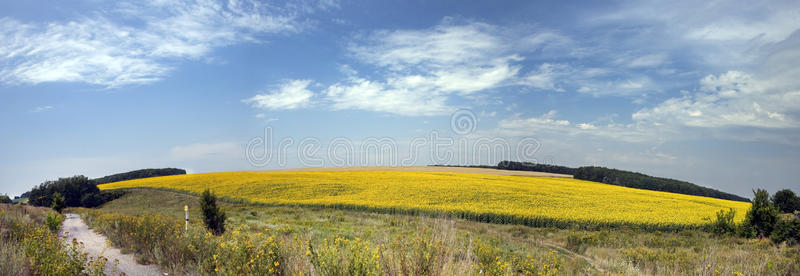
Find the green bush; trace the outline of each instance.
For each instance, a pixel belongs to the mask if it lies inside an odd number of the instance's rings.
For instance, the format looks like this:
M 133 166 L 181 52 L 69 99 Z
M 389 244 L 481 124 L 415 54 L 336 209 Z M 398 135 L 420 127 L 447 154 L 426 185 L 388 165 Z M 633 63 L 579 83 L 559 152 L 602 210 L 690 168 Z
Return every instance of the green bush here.
M 774 229 L 770 237 L 775 243 L 785 242 L 789 245 L 796 245 L 800 244 L 800 219 L 789 219 L 787 220 L 779 220 L 776 224 Z
M 207 228 L 211 231 L 216 235 L 222 235 L 225 231 L 225 226 L 226 214 L 218 207 L 216 203 L 217 199 L 215 195 L 211 193 L 209 189 L 206 189 L 201 196 L 200 203 L 203 215 L 203 220 Z
M 59 193 L 57 192 L 53 194 L 51 208 L 57 212 L 60 214 L 65 207 L 65 200 L 63 196 Z
M 14 202 L 6 195 L 0 195 L 0 203 L 10 204 Z
M 716 220 L 711 224 L 712 232 L 718 235 L 732 235 L 736 233 L 736 225 L 734 222 L 735 210 L 731 208 L 727 212 L 723 210 L 718 211 L 716 215 Z
M 46 224 L 49 230 L 54 232 L 59 230 L 63 221 L 64 220 L 63 215 L 59 214 L 48 213 L 46 219 Z
M 745 219 L 742 225 L 742 235 L 746 237 L 768 237 L 772 231 L 778 219 L 778 210 L 771 203 L 769 199 L 769 195 L 766 190 L 760 189 L 754 191 L 755 196 L 751 207 L 746 214 Z

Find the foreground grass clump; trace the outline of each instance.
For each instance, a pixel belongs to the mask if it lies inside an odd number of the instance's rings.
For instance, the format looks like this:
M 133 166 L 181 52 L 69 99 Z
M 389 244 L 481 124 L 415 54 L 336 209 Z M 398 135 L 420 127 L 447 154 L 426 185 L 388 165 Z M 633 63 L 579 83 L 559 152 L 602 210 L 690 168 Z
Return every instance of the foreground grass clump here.
M 215 190 L 220 197 L 270 205 L 320 206 L 346 209 L 374 211 L 395 214 L 443 214 L 483 222 L 566 228 L 577 225 L 586 227 L 631 226 L 659 229 L 675 229 L 708 225 L 719 210 L 735 209 L 737 222 L 742 221 L 750 203 L 670 193 L 636 189 L 565 178 L 528 177 L 456 173 L 381 171 L 354 171 L 320 172 L 236 172 L 183 175 L 132 180 L 101 185 L 101 190 L 143 187 L 179 190 L 197 194 L 208 188 Z
M 5 275 L 104 275 L 103 270 L 108 260 L 102 257 L 98 258 L 91 257 L 83 250 L 83 246 L 76 241 L 69 243 L 59 239 L 55 231 L 64 219 L 63 216 L 49 209 L 17 205 L 0 204 L 0 266 L 0 274 Z

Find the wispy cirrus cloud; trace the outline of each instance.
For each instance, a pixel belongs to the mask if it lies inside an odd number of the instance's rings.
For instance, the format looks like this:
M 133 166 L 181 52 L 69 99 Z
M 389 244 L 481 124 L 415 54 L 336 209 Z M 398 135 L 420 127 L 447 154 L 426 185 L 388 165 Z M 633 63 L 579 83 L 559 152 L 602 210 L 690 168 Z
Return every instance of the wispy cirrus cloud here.
M 40 106 L 36 107 L 29 112 L 35 113 L 42 112 L 53 109 L 54 107 L 50 105 L 46 105 L 44 106 Z
M 80 82 L 107 87 L 117 87 L 126 85 L 149 83 L 161 79 L 174 69 L 175 63 L 187 59 L 196 59 L 208 55 L 213 49 L 237 43 L 259 41 L 263 35 L 269 34 L 298 32 L 306 27 L 304 21 L 298 19 L 298 12 L 255 1 L 245 0 L 222 2 L 202 0 L 186 1 L 122 2 L 109 9 L 95 12 L 88 16 L 68 21 L 44 22 L 24 22 L 11 18 L 0 18 L 0 41 L 5 41 L 0 47 L 0 81 L 9 84 L 35 84 L 49 82 Z
M 257 95 L 242 101 L 245 103 L 251 104 L 253 107 L 272 110 L 288 110 L 295 109 L 307 106 L 311 103 L 311 99 L 314 93 L 307 88 L 311 84 L 311 80 L 290 80 L 287 81 L 276 89 L 271 90 L 266 93 Z

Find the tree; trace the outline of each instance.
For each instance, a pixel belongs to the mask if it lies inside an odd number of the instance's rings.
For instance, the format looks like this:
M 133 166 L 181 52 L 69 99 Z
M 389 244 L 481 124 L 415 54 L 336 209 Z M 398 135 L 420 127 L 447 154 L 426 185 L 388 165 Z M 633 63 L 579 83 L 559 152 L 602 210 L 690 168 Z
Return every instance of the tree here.
M 6 195 L 0 195 L 0 203 L 10 204 L 14 202 Z
M 785 189 L 779 191 L 774 194 L 771 200 L 778 210 L 784 213 L 791 213 L 796 210 L 800 210 L 800 198 L 797 197 L 794 192 L 789 189 Z
M 61 213 L 61 212 L 65 207 L 65 198 L 59 193 L 57 192 L 53 194 L 52 199 L 52 203 L 51 208 L 55 210 L 56 212 Z
M 202 194 L 200 201 L 200 203 L 203 215 L 203 220 L 207 228 L 211 231 L 216 235 L 222 235 L 225 231 L 225 226 L 226 214 L 216 205 L 217 197 L 212 193 L 207 188 Z
M 771 234 L 778 219 L 778 210 L 771 204 L 767 190 L 759 189 L 753 192 L 755 196 L 751 207 L 746 214 L 745 220 L 742 227 L 742 234 L 747 237 L 767 237 Z
M 29 204 L 36 206 L 52 206 L 53 194 L 58 193 L 62 195 L 65 207 L 84 207 L 93 208 L 120 197 L 125 193 L 118 191 L 100 191 L 94 181 L 84 176 L 80 175 L 71 177 L 61 178 L 55 181 L 47 181 L 35 187 L 28 194 L 30 195 Z

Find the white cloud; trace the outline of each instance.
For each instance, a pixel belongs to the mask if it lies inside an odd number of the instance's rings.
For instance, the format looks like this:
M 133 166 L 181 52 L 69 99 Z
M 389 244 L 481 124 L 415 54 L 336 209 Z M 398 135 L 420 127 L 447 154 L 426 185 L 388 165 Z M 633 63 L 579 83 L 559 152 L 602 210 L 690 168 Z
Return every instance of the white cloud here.
M 311 82 L 310 80 L 290 80 L 283 84 L 277 89 L 264 94 L 259 94 L 251 98 L 243 100 L 243 102 L 251 104 L 253 107 L 274 110 L 286 110 L 295 109 L 308 106 L 314 93 L 307 89 Z
M 259 119 L 263 119 L 265 123 L 267 123 L 277 121 L 280 119 L 276 118 L 269 118 L 265 116 L 267 115 L 263 113 L 259 113 L 254 116 Z
M 213 159 L 227 159 L 236 158 L 244 155 L 244 151 L 241 146 L 234 142 L 223 142 L 221 143 L 208 144 L 202 143 L 198 143 L 180 146 L 176 146 L 170 149 L 170 158 L 177 160 L 190 160 Z
M 496 27 L 482 23 L 476 23 L 461 25 L 455 25 L 445 22 L 431 29 L 421 30 L 401 30 L 389 32 L 385 31 L 376 33 L 371 36 L 367 45 L 355 45 L 350 48 L 355 56 L 366 62 L 398 70 L 418 65 L 423 67 L 444 68 L 460 64 L 470 64 L 476 62 L 485 62 L 502 54 L 506 46 L 500 37 L 494 35 L 497 31 Z
M 793 119 L 787 114 L 800 111 L 800 90 L 793 91 L 773 90 L 769 89 L 770 84 L 754 79 L 751 75 L 737 71 L 729 71 L 718 76 L 710 75 L 700 80 L 701 91 L 694 94 L 689 94 L 676 98 L 671 98 L 654 107 L 640 110 L 632 115 L 633 120 L 648 122 L 670 123 L 693 127 L 717 128 L 724 127 L 793 128 L 800 126 L 797 121 Z
M 618 84 L 618 87 L 624 89 L 639 89 L 644 87 L 644 83 L 645 82 L 628 80 L 628 81 Z
M 515 135 L 529 135 L 544 130 L 560 129 L 569 126 L 570 122 L 567 120 L 558 120 L 554 119 L 557 113 L 556 111 L 552 110 L 538 117 L 522 118 L 517 115 L 507 119 L 500 120 L 498 123 L 498 128 L 502 134 L 517 136 Z
M 665 129 L 651 131 L 638 124 L 617 124 L 612 121 L 603 125 L 598 125 L 594 123 L 584 123 L 572 124 L 567 120 L 557 119 L 557 111 L 551 111 L 547 113 L 537 117 L 524 118 L 517 115 L 499 121 L 494 132 L 501 135 L 515 137 L 529 136 L 544 137 L 541 135 L 556 135 L 552 137 L 556 137 L 586 135 L 598 137 L 609 138 L 616 141 L 635 142 L 655 141 L 660 139 L 659 134 L 669 131 Z
M 666 60 L 667 56 L 664 54 L 653 54 L 651 55 L 647 55 L 636 58 L 631 61 L 628 65 L 630 67 L 656 67 L 663 64 Z
M 380 112 L 385 112 L 409 116 L 420 116 L 443 115 L 453 110 L 445 104 L 446 97 L 435 93 L 430 93 L 425 90 L 417 90 L 394 86 L 388 86 L 379 82 L 373 82 L 365 79 L 355 78 L 350 81 L 346 84 L 334 84 L 327 88 L 326 95 L 328 100 L 332 102 L 331 108 L 335 110 L 350 109 L 357 109 Z
M 544 63 L 539 66 L 538 70 L 530 73 L 523 79 L 522 84 L 545 90 L 562 92 L 565 90 L 556 84 L 562 76 L 569 74 L 571 70 L 567 65 L 561 64 L 556 64 Z
M 52 107 L 54 106 L 47 105 L 45 106 L 39 106 L 31 110 L 31 112 L 36 113 L 46 111 L 54 108 Z
M 374 33 L 359 43 L 352 44 L 349 49 L 353 56 L 364 63 L 378 67 L 377 71 L 384 74 L 374 79 L 359 77 L 357 72 L 347 65 L 349 80 L 329 86 L 326 95 L 333 109 L 358 109 L 391 113 L 409 116 L 425 116 L 446 114 L 454 109 L 447 104 L 447 100 L 454 95 L 468 96 L 474 93 L 512 84 L 521 67 L 515 64 L 523 59 L 513 52 L 509 39 L 498 35 L 498 28 L 492 25 L 481 23 L 453 24 L 450 19 L 445 19 L 441 24 L 429 29 L 411 30 L 381 31 Z
M 215 48 L 247 41 L 257 41 L 259 36 L 267 33 L 295 32 L 303 27 L 291 13 L 252 1 L 230 1 L 226 3 L 186 0 L 181 1 L 137 3 L 122 2 L 114 9 L 105 13 L 92 13 L 93 16 L 65 22 L 26 23 L 10 18 L 0 18 L 0 52 L 0 81 L 13 84 L 55 82 L 81 82 L 108 87 L 147 83 L 159 80 L 172 70 L 174 62 L 183 59 L 196 59 L 206 55 Z M 144 22 L 140 25 L 127 25 L 122 22 Z

